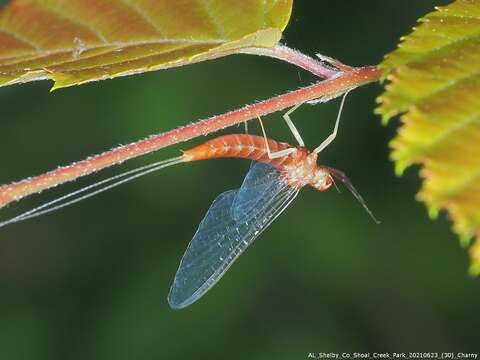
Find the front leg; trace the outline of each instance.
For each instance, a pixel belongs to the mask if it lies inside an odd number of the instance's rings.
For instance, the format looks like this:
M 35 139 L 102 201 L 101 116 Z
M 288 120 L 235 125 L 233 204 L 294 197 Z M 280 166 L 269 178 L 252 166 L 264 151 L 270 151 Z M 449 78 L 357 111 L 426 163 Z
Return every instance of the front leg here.
M 349 91 L 347 91 L 342 98 L 340 106 L 335 125 L 333 132 L 312 152 L 317 154 L 319 153 L 329 145 L 336 137 L 341 116 L 344 104 L 346 97 L 347 96 Z
M 292 113 L 300 107 L 303 103 L 299 103 L 287 111 L 283 116 L 284 120 L 286 121 L 287 125 L 300 146 L 304 148 L 304 142 L 300 134 L 297 129 L 294 125 L 292 119 L 291 121 L 290 114 Z
M 273 159 L 284 157 L 296 151 L 296 148 L 290 148 L 282 150 L 275 152 L 271 152 L 270 148 L 269 147 L 268 141 L 263 124 L 262 120 L 261 120 L 260 116 L 257 116 L 260 123 L 265 142 L 265 146 L 267 151 L 268 158 L 272 160 Z

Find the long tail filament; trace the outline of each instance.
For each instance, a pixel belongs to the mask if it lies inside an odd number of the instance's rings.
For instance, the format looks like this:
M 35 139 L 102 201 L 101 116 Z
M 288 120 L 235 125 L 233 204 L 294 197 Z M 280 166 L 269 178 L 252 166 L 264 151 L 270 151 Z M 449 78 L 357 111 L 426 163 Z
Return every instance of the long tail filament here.
M 43 215 L 60 209 L 74 204 L 103 192 L 140 177 L 156 171 L 185 161 L 185 157 L 182 156 L 177 157 L 157 162 L 131 170 L 122 173 L 100 181 L 77 190 L 41 205 L 3 222 L 0 222 L 0 228 L 10 224 L 15 223 Z

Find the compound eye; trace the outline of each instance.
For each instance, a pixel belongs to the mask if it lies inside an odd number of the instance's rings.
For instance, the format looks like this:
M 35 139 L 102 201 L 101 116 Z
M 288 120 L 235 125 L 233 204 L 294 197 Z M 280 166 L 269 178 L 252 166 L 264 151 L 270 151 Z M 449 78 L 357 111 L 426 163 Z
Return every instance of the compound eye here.
M 331 175 L 329 174 L 326 179 L 325 183 L 322 187 L 322 188 L 318 190 L 323 191 L 324 191 L 328 189 L 333 183 L 333 179 Z

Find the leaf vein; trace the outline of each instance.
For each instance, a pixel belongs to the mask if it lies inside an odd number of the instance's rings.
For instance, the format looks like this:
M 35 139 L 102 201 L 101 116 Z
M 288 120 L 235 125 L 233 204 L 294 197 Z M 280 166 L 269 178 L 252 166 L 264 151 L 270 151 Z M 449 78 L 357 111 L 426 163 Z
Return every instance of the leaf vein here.
M 470 176 L 465 179 L 458 185 L 451 189 L 441 197 L 445 198 L 443 199 L 453 197 L 464 191 L 468 186 L 477 181 L 480 177 L 480 162 L 479 164 L 479 168 L 476 169 Z
M 438 13 L 439 14 L 435 13 L 431 16 L 425 18 L 426 20 L 430 19 L 447 18 L 456 18 L 463 19 L 480 20 L 480 17 L 467 15 L 455 14 L 447 12 L 440 12 Z
M 106 62 L 101 65 L 104 66 L 113 66 L 149 58 L 167 54 L 174 52 L 180 51 L 185 49 L 191 47 L 191 45 L 186 44 L 183 46 L 177 47 L 172 49 L 168 49 L 163 51 L 141 55 L 127 59 L 122 59 L 118 61 Z M 70 73 L 86 71 L 99 68 L 99 65 L 91 65 L 93 66 L 78 67 L 80 68 L 64 71 Z M 58 66 L 69 65 L 67 64 L 74 65 L 77 61 L 73 59 L 72 61 L 62 62 L 64 63 L 49 66 L 48 69 L 53 69 L 55 72 L 55 67 Z M 115 52 L 115 49 L 112 50 L 97 56 L 100 57 L 105 56 Z
M 462 45 L 462 43 L 478 41 L 480 40 L 480 27 L 479 31 L 464 37 L 454 40 L 442 45 L 435 47 L 430 48 L 426 48 L 422 50 L 409 51 L 404 48 L 402 49 L 404 54 L 411 54 L 411 58 L 405 61 L 400 62 L 403 65 L 410 65 L 421 64 L 425 60 L 432 56 L 432 54 L 439 53 L 450 47 L 457 47 Z M 388 60 L 397 66 L 400 66 L 396 62 L 394 56 Z M 437 33 L 436 36 L 446 38 L 445 36 L 441 36 Z
M 460 78 L 448 81 L 445 81 L 443 85 L 438 88 L 423 95 L 413 100 L 418 103 L 425 103 L 436 96 L 440 94 L 450 90 L 455 87 L 459 84 L 466 81 L 474 79 L 480 76 L 480 69 L 476 69 L 475 71 L 469 72 L 464 76 L 460 77 Z
M 263 26 L 266 27 L 267 25 L 267 0 L 263 0 L 262 2 L 263 6 L 262 5 L 263 10 L 262 12 Z M 276 3 L 276 0 L 274 0 L 274 3 Z
M 423 151 L 428 151 L 435 147 L 439 146 L 444 140 L 446 140 L 455 133 L 463 130 L 471 124 L 477 122 L 480 118 L 480 111 L 477 111 L 470 116 L 466 117 L 459 121 L 452 124 L 453 126 L 445 127 L 441 133 L 430 142 L 422 146 Z
M 189 39 L 177 39 L 173 40 L 169 39 L 157 39 L 159 40 L 145 41 L 121 42 L 112 42 L 107 44 L 97 45 L 88 46 L 87 51 L 94 50 L 98 50 L 104 48 L 113 47 L 125 49 L 134 46 L 153 45 L 170 44 L 168 43 L 174 44 L 176 43 L 188 45 L 219 45 L 224 44 L 223 40 L 214 39 L 210 40 L 201 40 L 197 41 Z M 58 48 L 54 50 L 43 50 L 40 52 L 34 52 L 25 54 L 25 56 L 39 54 L 39 56 L 30 58 L 27 60 L 30 61 L 37 60 L 47 56 L 58 55 L 66 53 L 71 53 L 74 48 Z M 23 59 L 18 62 L 13 62 L 8 65 L 20 64 L 25 61 Z M 84 59 L 89 57 L 87 55 L 81 58 Z
M 90 25 L 79 20 L 78 17 L 72 17 L 63 12 L 56 8 L 48 5 L 48 2 L 41 1 L 39 4 L 59 18 L 70 22 L 75 25 L 86 29 L 92 33 L 101 41 L 106 44 L 110 43 L 101 32 L 101 31 Z
M 139 15 L 140 15 L 143 20 L 149 25 L 154 28 L 155 31 L 164 38 L 166 38 L 167 37 L 164 31 L 159 28 L 158 26 L 147 14 L 140 6 L 134 4 L 129 0 L 122 0 L 120 1 L 133 10 Z
M 41 52 L 43 51 L 41 47 L 35 43 L 23 36 L 22 36 L 17 32 L 9 30 L 5 28 L 0 28 L 0 31 L 10 36 L 23 43 L 27 45 L 35 50 L 35 52 Z
M 209 18 L 210 22 L 215 28 L 217 32 L 222 39 L 226 39 L 225 33 L 224 32 L 214 13 L 208 0 L 200 0 L 204 7 L 205 11 L 206 11 Z

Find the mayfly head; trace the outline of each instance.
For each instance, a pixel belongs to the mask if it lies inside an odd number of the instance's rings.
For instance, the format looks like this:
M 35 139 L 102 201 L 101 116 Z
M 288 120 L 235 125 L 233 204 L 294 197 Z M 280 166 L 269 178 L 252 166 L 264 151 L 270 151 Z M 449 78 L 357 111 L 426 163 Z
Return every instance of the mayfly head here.
M 325 168 L 319 167 L 315 172 L 313 180 L 310 184 L 315 188 L 320 191 L 324 191 L 331 187 L 334 183 L 332 176 L 330 174 Z

